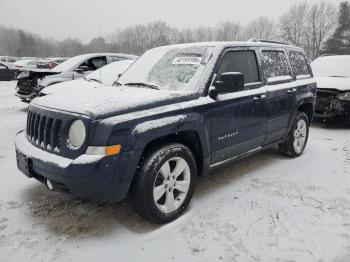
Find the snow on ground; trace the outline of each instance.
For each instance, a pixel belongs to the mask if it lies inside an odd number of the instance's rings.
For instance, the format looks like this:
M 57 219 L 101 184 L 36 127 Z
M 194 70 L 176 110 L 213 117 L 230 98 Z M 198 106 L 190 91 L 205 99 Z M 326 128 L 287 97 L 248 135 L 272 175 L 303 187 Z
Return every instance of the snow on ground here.
M 50 192 L 42 185 L 32 179 L 28 179 L 17 170 L 15 158 L 14 141 L 15 133 L 25 127 L 26 105 L 22 103 L 13 95 L 15 82 L 0 82 L 0 181 L 0 262 L 23 261 L 121 261 L 307 261 L 350 261 L 350 128 L 325 127 L 319 124 L 312 127 L 308 146 L 303 157 L 291 159 L 281 156 L 274 150 L 263 152 L 227 167 L 211 172 L 210 176 L 199 180 L 193 200 L 187 212 L 175 222 L 162 226 L 153 225 L 140 219 L 133 211 L 128 201 L 114 205 L 101 204 L 76 198 L 60 193 Z

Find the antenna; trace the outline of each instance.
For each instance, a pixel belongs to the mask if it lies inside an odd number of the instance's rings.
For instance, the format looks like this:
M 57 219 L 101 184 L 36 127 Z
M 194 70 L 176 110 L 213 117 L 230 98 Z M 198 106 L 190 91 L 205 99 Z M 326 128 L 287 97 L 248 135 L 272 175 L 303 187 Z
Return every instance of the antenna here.
M 100 72 L 100 80 L 99 78 L 100 82 L 100 89 L 102 86 L 102 72 L 101 68 L 103 67 L 102 64 L 102 58 L 100 55 L 100 64 L 101 66 L 99 70 Z M 100 23 L 99 29 L 100 33 L 100 37 L 102 37 L 102 26 Z M 101 47 L 98 49 L 100 49 L 100 53 L 102 53 Z M 107 55 L 106 57 L 106 62 L 107 60 Z

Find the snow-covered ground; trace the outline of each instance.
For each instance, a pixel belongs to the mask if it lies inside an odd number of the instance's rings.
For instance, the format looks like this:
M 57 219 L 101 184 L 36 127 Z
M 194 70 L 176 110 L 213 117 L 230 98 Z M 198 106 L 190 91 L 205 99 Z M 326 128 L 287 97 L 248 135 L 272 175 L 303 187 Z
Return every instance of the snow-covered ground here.
M 15 133 L 25 127 L 26 105 L 22 103 L 13 95 L 15 82 L 0 82 L 0 262 L 24 261 L 207 261 L 350 261 L 350 128 L 324 127 L 317 123 L 311 128 L 310 139 L 304 155 L 296 159 L 291 159 L 281 156 L 274 150 L 263 152 L 211 173 L 208 177 L 199 180 L 193 200 L 187 212 L 175 222 L 162 226 L 157 226 L 146 222 L 135 215 L 128 201 L 115 205 L 107 205 L 79 199 L 60 193 L 50 192 L 42 185 L 32 179 L 28 179 L 17 170 L 15 158 L 14 139 Z

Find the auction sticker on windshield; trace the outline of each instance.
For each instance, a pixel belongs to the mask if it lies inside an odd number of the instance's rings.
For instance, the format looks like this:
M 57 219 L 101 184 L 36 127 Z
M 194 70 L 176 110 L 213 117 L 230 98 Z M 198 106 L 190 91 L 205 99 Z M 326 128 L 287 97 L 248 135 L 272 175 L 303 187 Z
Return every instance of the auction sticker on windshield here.
M 177 57 L 173 60 L 172 64 L 177 65 L 199 65 L 201 63 L 202 59 L 201 57 Z

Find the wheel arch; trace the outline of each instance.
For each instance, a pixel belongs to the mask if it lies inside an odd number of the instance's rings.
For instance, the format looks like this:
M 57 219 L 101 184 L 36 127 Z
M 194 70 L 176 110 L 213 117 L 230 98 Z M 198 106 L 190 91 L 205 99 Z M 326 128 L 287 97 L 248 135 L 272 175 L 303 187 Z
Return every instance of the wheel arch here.
M 299 105 L 298 110 L 297 108 L 297 112 L 303 112 L 307 115 L 309 122 L 310 125 L 311 123 L 313 118 L 314 110 L 314 106 L 312 102 L 308 101 L 305 102 Z
M 142 151 L 141 157 L 139 161 L 139 165 L 146 155 L 151 152 L 163 145 L 173 143 L 178 143 L 182 144 L 186 146 L 190 149 L 194 156 L 196 160 L 197 168 L 199 177 L 200 176 L 208 171 L 206 167 L 207 165 L 206 154 L 205 149 L 202 143 L 200 136 L 198 132 L 194 130 L 185 130 L 165 135 L 151 140 L 147 143 Z

